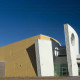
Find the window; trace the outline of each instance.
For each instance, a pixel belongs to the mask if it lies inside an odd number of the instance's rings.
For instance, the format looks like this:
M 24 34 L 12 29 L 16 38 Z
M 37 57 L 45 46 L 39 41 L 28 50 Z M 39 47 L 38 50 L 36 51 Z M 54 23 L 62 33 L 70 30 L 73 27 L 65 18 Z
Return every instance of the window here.
M 80 64 L 78 64 L 78 73 L 80 77 Z
M 73 47 L 75 43 L 75 37 L 73 33 L 71 35 L 71 43 Z
M 54 67 L 54 75 L 57 76 L 68 76 L 68 68 L 67 64 L 55 64 Z

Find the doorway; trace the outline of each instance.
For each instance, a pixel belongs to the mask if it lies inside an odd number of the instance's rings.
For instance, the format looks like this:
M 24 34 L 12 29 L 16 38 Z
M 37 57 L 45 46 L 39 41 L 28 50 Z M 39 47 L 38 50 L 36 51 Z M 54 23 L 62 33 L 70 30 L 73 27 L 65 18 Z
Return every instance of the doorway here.
M 4 77 L 5 75 L 5 61 L 0 61 L 0 77 Z

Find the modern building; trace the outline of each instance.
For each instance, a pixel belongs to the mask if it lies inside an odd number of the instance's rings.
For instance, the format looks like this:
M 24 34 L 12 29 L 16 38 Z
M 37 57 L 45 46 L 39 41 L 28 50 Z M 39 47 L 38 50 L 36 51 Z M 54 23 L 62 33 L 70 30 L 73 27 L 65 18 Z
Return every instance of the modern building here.
M 64 26 L 65 36 L 66 46 L 61 46 L 61 44 L 56 40 L 50 37 L 44 35 L 40 35 L 42 34 L 26 39 L 25 39 L 21 41 L 16 42 L 2 47 L 0 47 L 0 77 L 42 77 L 59 76 L 79 76 L 80 74 L 80 63 L 79 46 L 79 41 L 77 33 L 75 31 L 70 25 L 66 24 Z

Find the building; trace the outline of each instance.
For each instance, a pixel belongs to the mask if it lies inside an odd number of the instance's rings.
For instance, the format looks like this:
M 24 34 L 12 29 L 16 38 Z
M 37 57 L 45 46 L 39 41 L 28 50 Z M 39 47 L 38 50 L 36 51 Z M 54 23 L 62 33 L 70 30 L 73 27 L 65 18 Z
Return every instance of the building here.
M 0 77 L 41 77 L 58 76 L 79 76 L 80 74 L 80 62 L 79 47 L 78 36 L 74 29 L 69 25 L 67 24 L 64 25 L 65 36 L 66 46 L 61 46 L 61 44 L 56 40 L 50 37 L 43 35 L 38 35 L 27 39 L 10 44 L 2 47 L 0 47 Z

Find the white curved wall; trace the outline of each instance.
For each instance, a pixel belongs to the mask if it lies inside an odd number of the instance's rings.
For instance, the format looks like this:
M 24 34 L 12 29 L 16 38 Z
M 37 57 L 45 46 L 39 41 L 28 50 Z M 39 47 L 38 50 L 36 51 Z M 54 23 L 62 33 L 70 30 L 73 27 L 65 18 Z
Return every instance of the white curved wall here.
M 37 68 L 38 76 L 41 77 L 50 76 L 54 76 L 54 61 L 55 57 L 54 53 L 55 47 L 61 46 L 59 44 L 54 41 L 48 40 L 43 40 L 37 39 L 39 40 L 35 40 L 35 48 L 36 54 Z
M 79 43 L 78 36 L 75 30 L 68 24 L 64 24 L 65 37 L 66 45 L 67 58 L 68 66 L 69 75 L 72 76 L 78 76 L 78 70 L 77 59 L 76 61 L 77 56 L 79 53 Z
M 37 67 L 38 75 L 39 77 L 44 76 L 44 77 L 47 76 L 54 76 L 54 68 L 53 55 L 52 46 L 52 42 L 49 40 L 39 40 L 39 39 L 35 41 L 36 57 L 37 63 Z

